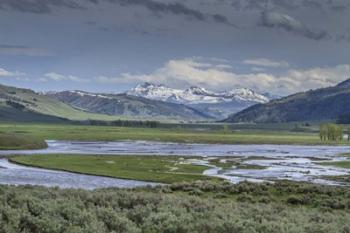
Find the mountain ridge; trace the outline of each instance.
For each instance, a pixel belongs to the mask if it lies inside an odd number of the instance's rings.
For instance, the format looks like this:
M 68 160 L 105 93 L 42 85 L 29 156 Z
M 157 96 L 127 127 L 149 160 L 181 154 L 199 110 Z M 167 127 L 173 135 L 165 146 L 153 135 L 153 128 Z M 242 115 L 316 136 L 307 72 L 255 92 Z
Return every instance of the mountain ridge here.
M 195 86 L 185 89 L 177 89 L 168 87 L 162 84 L 155 84 L 147 82 L 146 83 L 138 85 L 125 93 L 128 95 L 132 95 L 151 99 L 155 99 L 170 102 L 175 102 L 185 104 L 193 104 L 214 103 L 234 101 L 248 101 L 260 103 L 265 103 L 269 101 L 267 97 L 252 90 L 247 88 L 237 88 L 230 91 L 216 92 L 210 91 L 202 87 Z
M 270 101 L 269 103 L 252 106 L 237 113 L 233 114 L 223 121 L 225 122 L 236 123 L 246 122 L 259 123 L 275 123 L 286 122 L 309 121 L 323 121 L 336 120 L 341 116 L 350 114 L 350 78 L 334 86 L 298 93 L 275 100 Z
M 128 95 L 133 96 L 137 96 L 149 99 L 158 100 L 167 102 L 184 104 L 207 114 L 219 120 L 226 118 L 231 114 L 239 111 L 257 103 L 267 103 L 273 95 L 263 95 L 258 93 L 253 90 L 246 88 L 237 88 L 230 91 L 214 92 L 206 89 L 202 87 L 192 86 L 186 89 L 177 89 L 168 87 L 162 84 L 155 84 L 147 82 L 146 83 L 140 84 L 125 93 Z
M 129 96 L 125 93 L 113 94 L 95 93 L 77 90 L 72 91 L 65 91 L 45 94 L 69 105 L 82 110 L 95 113 L 110 115 L 119 115 L 137 118 L 156 119 L 163 119 L 187 121 L 199 121 L 212 120 L 212 117 L 201 112 L 200 111 L 184 105 L 175 103 L 170 103 L 156 100 L 152 100 L 136 96 Z

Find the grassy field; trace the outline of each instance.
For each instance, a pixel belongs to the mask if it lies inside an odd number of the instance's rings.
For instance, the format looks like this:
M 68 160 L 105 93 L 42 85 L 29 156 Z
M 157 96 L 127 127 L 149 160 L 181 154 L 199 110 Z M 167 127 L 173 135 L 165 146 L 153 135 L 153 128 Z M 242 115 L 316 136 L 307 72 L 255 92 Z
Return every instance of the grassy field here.
M 88 140 L 105 141 L 128 140 L 141 140 L 164 141 L 175 142 L 198 143 L 211 143 L 234 144 L 301 144 L 305 145 L 312 144 L 349 144 L 349 141 L 337 142 L 321 142 L 317 133 L 264 130 L 254 131 L 251 130 L 247 131 L 242 130 L 226 133 L 220 130 L 210 130 L 192 129 L 190 130 L 178 128 L 132 128 L 104 126 L 88 126 L 60 124 L 18 124 L 2 123 L 0 126 L 0 134 L 13 134 L 39 140 L 53 139 L 58 140 Z
M 0 134 L 0 150 L 7 150 L 28 149 L 39 149 L 47 147 L 47 145 L 44 140 L 41 140 L 36 138 L 23 136 L 23 135 L 20 136 L 16 134 Z
M 323 165 L 333 166 L 337 167 L 350 169 L 350 160 L 346 161 L 341 161 L 331 162 L 327 162 L 319 163 Z
M 79 173 L 111 177 L 164 183 L 185 182 L 189 182 L 199 180 L 218 180 L 218 179 L 202 175 L 203 171 L 209 168 L 207 166 L 193 165 L 187 162 L 186 160 L 179 157 L 159 156 L 130 156 L 80 155 L 27 155 L 23 156 L 15 156 L 10 158 L 10 161 L 24 165 L 50 169 L 60 170 Z
M 90 191 L 78 190 L 62 190 L 55 188 L 49 188 L 26 186 L 0 186 L 0 232 L 13 233 L 60 233 L 64 232 L 75 233 L 178 233 L 225 233 L 229 232 L 242 233 L 333 233 L 340 233 L 349 232 L 350 226 L 350 192 L 348 188 L 320 186 L 288 182 L 278 182 L 274 184 L 257 184 L 243 183 L 236 185 L 221 183 L 195 182 L 197 183 L 180 183 L 162 187 L 150 188 L 140 188 L 131 190 L 107 189 Z
M 209 160 L 209 164 L 224 169 L 228 169 L 234 167 L 238 169 L 266 169 L 266 167 L 258 165 L 245 164 L 241 163 L 252 158 L 247 158 L 223 157 L 219 157 L 221 158 L 217 158 L 211 159 Z M 254 160 L 257 157 L 253 157 Z

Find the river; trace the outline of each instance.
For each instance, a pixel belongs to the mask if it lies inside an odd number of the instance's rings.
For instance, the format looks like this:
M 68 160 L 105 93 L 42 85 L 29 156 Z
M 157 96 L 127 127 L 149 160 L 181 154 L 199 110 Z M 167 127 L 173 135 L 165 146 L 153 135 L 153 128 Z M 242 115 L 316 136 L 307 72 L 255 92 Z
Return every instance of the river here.
M 327 166 L 319 165 L 318 162 L 325 161 L 336 161 L 349 159 L 338 155 L 345 153 L 350 152 L 350 146 L 327 146 L 315 145 L 311 146 L 291 145 L 233 145 L 211 144 L 193 144 L 139 141 L 95 142 L 63 141 L 47 140 L 48 148 L 40 150 L 0 151 L 0 155 L 4 156 L 14 154 L 57 154 L 61 153 L 68 154 L 131 155 L 174 155 L 183 157 L 192 156 L 199 156 L 200 158 L 194 163 L 206 164 L 209 159 L 213 157 L 220 157 L 224 159 L 231 158 L 247 158 L 243 163 L 249 165 L 257 165 L 266 167 L 266 169 L 241 169 L 233 168 L 222 170 L 215 167 L 208 167 L 204 174 L 212 176 L 222 177 L 229 180 L 234 183 L 246 180 L 257 182 L 283 179 L 333 185 L 334 184 L 345 184 L 324 179 L 325 176 L 350 175 L 350 170 Z M 56 186 L 64 188 L 79 188 L 90 189 L 108 187 L 132 187 L 150 185 L 154 183 L 117 179 L 85 175 L 27 167 L 12 164 L 5 158 L 0 160 L 0 183 L 17 185 L 24 184 L 51 186 Z

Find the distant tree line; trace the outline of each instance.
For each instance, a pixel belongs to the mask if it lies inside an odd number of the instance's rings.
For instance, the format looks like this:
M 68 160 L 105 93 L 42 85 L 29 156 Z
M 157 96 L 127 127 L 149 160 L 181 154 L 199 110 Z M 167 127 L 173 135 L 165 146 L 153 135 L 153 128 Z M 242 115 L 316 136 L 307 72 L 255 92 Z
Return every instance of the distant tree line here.
M 86 124 L 97 126 L 110 126 L 129 127 L 140 127 L 151 128 L 155 128 L 159 127 L 160 123 L 161 122 L 155 121 L 144 121 L 126 120 L 108 121 L 92 120 L 84 121 L 85 125 Z
M 322 124 L 320 127 L 319 135 L 321 140 L 324 141 L 342 141 L 343 139 L 343 129 L 339 126 L 335 124 Z M 348 139 L 349 141 L 349 137 L 348 135 Z M 349 130 L 350 132 L 350 129 Z

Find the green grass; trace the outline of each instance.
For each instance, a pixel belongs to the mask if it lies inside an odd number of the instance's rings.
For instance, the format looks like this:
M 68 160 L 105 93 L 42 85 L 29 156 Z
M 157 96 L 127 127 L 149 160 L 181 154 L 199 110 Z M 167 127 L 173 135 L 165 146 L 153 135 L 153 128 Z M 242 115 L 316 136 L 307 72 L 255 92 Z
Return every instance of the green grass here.
M 241 164 L 236 167 L 239 169 L 247 169 L 258 170 L 262 170 L 267 168 L 267 167 L 259 165 L 247 164 Z
M 229 169 L 234 167 L 237 169 L 255 169 L 253 170 L 262 169 L 266 169 L 266 167 L 265 166 L 246 164 L 241 163 L 252 158 L 243 158 L 226 157 L 222 158 L 209 159 L 209 163 L 210 164 L 223 169 Z
M 346 160 L 348 161 L 344 161 L 328 162 L 327 162 L 318 163 L 322 165 L 333 166 L 341 168 L 345 168 L 350 169 L 350 160 Z
M 192 143 L 211 143 L 234 144 L 301 144 L 305 145 L 316 144 L 348 144 L 348 141 L 338 142 L 321 142 L 317 133 L 308 133 L 281 131 L 239 131 L 227 134 L 220 131 L 214 131 L 206 130 L 200 131 L 183 129 L 161 128 L 134 128 L 103 126 L 87 126 L 56 124 L 14 124 L 4 123 L 0 125 L 0 132 L 14 134 L 34 138 L 41 140 L 51 139 L 58 140 L 85 140 L 106 141 L 129 140 L 143 140 L 162 141 Z
M 348 175 L 343 175 L 339 176 L 326 176 L 322 177 L 322 178 L 334 181 L 341 182 L 349 183 L 350 181 L 350 176 Z
M 203 171 L 209 167 L 182 163 L 186 161 L 178 157 L 160 156 L 127 156 L 83 155 L 25 155 L 23 156 L 15 156 L 10 158 L 10 161 L 24 165 L 50 169 L 61 170 L 72 172 L 110 177 L 128 179 L 165 183 L 184 182 L 199 180 L 218 180 L 218 179 L 202 175 Z
M 0 134 L 0 150 L 4 150 L 27 149 L 41 149 L 47 147 L 47 145 L 44 140 L 42 140 L 30 137 L 20 136 L 12 134 Z

